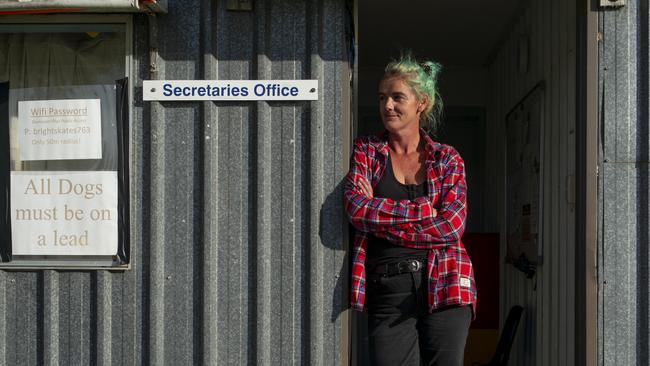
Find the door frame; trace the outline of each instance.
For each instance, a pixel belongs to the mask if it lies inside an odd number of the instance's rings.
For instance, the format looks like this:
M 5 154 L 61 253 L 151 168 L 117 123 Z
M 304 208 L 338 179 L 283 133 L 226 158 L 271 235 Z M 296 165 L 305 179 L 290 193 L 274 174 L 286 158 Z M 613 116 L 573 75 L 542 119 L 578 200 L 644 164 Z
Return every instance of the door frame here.
M 599 10 L 595 0 L 581 0 L 576 2 L 577 10 L 577 26 L 576 99 L 576 139 L 576 212 L 575 315 L 575 365 L 596 365 L 598 358 L 597 338 L 598 297 L 597 266 L 598 214 L 598 138 L 599 134 L 598 107 L 599 38 L 598 25 Z

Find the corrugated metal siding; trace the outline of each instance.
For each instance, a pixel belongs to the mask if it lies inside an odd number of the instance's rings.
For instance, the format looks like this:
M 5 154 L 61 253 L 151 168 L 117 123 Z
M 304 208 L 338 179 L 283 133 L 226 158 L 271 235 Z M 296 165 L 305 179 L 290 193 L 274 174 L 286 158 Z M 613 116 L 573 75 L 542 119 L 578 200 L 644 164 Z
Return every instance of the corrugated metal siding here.
M 511 365 L 573 365 L 574 361 L 575 233 L 575 206 L 568 202 L 567 182 L 575 173 L 576 4 L 560 0 L 531 0 L 526 2 L 507 37 L 489 67 L 488 122 L 487 136 L 489 149 L 486 161 L 487 170 L 495 173 L 486 191 L 499 193 L 487 197 L 486 210 L 498 210 L 498 216 L 486 211 L 489 230 L 501 232 L 501 257 L 505 258 L 505 202 L 508 192 L 504 191 L 505 163 L 505 119 L 508 112 L 540 81 L 545 81 L 543 133 L 543 202 L 542 234 L 544 263 L 538 267 L 536 277 L 531 280 L 510 265 L 502 265 L 500 289 L 501 322 L 503 323 L 510 307 L 516 304 L 524 305 L 525 311 L 511 355 Z M 524 74 L 518 72 L 518 44 L 522 37 L 527 37 L 529 52 L 528 71 Z
M 649 297 L 650 291 L 648 246 L 650 237 L 648 227 L 649 213 L 649 114 L 650 45 L 649 24 L 650 12 L 648 1 L 630 1 L 623 9 L 602 12 L 600 20 L 600 30 L 603 35 L 600 52 L 600 104 L 601 116 L 600 163 L 599 222 L 603 225 L 600 229 L 599 254 L 599 365 L 646 365 L 650 363 L 649 349 Z
M 345 32 L 346 13 L 343 1 L 255 1 L 253 12 L 226 12 L 225 1 L 170 1 L 169 14 L 157 17 L 157 31 L 149 35 L 147 16 L 135 16 L 135 88 L 132 132 L 131 181 L 132 269 L 126 272 L 64 271 L 0 272 L 0 315 L 0 363 L 12 365 L 36 364 L 67 365 L 202 364 L 217 365 L 339 364 L 347 362 L 345 345 L 347 270 L 344 259 L 347 237 L 339 184 L 346 170 L 349 121 L 344 103 L 348 85 Z M 142 103 L 141 79 L 149 79 L 149 36 L 158 41 L 157 78 L 166 79 L 320 79 L 321 98 L 315 102 L 188 102 Z

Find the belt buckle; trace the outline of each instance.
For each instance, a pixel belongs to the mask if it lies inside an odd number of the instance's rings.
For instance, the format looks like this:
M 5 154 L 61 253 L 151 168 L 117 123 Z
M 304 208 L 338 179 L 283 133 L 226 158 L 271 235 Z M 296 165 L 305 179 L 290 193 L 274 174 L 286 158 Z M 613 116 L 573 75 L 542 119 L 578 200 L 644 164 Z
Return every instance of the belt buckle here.
M 413 272 L 416 272 L 420 270 L 422 266 L 422 264 L 421 262 L 417 260 L 413 260 L 412 262 L 411 260 L 412 269 L 413 267 Z
M 411 261 L 399 262 L 398 265 L 398 269 L 399 273 L 414 272 L 415 272 L 419 271 L 421 267 L 421 263 L 419 261 L 415 260 L 409 260 Z

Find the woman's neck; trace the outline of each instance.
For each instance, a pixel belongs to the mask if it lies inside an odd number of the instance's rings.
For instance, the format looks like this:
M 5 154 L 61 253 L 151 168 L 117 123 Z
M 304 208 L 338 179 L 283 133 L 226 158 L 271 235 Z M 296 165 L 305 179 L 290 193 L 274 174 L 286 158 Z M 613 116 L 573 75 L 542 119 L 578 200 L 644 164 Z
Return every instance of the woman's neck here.
M 397 132 L 393 133 L 389 132 L 388 139 L 388 143 L 391 150 L 398 154 L 403 155 L 407 155 L 416 151 L 417 153 L 420 142 L 420 138 L 419 128 L 415 129 L 404 130 Z

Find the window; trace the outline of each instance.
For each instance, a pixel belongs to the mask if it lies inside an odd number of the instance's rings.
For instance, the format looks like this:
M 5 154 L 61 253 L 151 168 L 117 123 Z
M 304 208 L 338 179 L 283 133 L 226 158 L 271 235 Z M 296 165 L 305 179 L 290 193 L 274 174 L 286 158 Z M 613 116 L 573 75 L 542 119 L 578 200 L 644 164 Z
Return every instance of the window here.
M 4 227 L 0 250 L 1 267 L 129 267 L 128 151 L 129 95 L 128 79 L 130 50 L 128 17 L 101 17 L 97 19 L 121 19 L 121 22 L 88 23 L 92 16 L 77 18 L 47 17 L 49 23 L 0 22 L 0 149 L 4 149 L 0 164 L 0 188 L 4 194 L 0 197 Z M 73 19 L 80 22 L 52 23 L 49 19 Z

